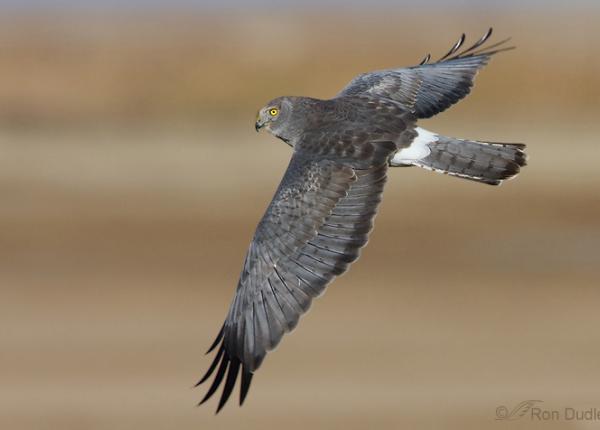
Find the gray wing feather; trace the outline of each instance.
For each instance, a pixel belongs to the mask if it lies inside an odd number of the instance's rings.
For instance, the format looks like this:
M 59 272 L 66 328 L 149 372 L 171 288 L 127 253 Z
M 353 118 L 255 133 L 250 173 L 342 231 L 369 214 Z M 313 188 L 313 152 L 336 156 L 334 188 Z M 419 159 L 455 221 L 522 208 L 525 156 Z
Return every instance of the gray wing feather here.
M 414 112 L 418 118 L 428 118 L 443 111 L 466 96 L 471 90 L 475 76 L 480 69 L 488 63 L 492 55 L 513 48 L 502 45 L 509 39 L 491 45 L 487 48 L 479 49 L 491 36 L 491 29 L 473 45 L 461 52 L 457 52 L 464 42 L 464 35 L 456 42 L 448 53 L 435 63 L 428 64 L 430 55 L 426 56 L 421 65 L 407 68 L 391 69 L 362 74 L 357 77 L 339 93 L 337 97 L 365 94 L 392 99 L 401 103 Z
M 234 372 L 242 374 L 240 404 L 244 400 L 254 371 L 260 366 L 267 352 L 276 347 L 285 333 L 295 328 L 301 315 L 309 309 L 312 299 L 320 295 L 335 276 L 342 274 L 359 255 L 360 248 L 366 244 L 386 178 L 387 158 L 382 157 L 377 165 L 362 169 L 354 168 L 296 150 L 272 201 L 258 227 L 246 257 L 236 294 L 223 327 L 209 351 L 220 345 L 217 355 L 207 373 L 198 384 L 206 381 L 218 369 L 214 380 L 202 403 L 212 396 L 227 374 L 218 410 L 224 405 L 231 393 L 235 380 Z

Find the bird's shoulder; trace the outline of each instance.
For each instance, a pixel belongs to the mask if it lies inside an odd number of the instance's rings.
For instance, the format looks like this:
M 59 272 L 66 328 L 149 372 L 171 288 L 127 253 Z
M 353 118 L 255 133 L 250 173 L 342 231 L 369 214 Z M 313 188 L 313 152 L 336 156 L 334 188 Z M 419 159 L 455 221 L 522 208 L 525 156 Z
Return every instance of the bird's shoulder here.
M 408 109 L 397 101 L 382 98 L 359 95 L 335 98 L 316 105 L 310 114 L 314 118 L 299 135 L 295 147 L 296 152 L 310 156 L 326 158 L 348 163 L 357 168 L 367 168 L 379 162 L 398 148 L 398 142 L 402 141 L 404 134 L 410 133 L 414 126 L 416 119 Z

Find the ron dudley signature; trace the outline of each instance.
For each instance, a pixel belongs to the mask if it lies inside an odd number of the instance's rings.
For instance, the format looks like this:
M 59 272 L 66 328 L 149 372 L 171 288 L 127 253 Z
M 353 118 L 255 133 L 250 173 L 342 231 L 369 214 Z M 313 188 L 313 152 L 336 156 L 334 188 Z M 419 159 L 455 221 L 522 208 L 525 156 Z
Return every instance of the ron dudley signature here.
M 528 419 L 534 421 L 557 421 L 561 420 L 568 421 L 596 421 L 600 422 L 600 408 L 593 407 L 591 408 L 576 408 L 572 407 L 552 408 L 545 408 L 540 405 L 544 401 L 540 400 L 526 400 L 519 403 L 511 409 L 503 405 L 496 408 L 496 420 L 509 420 Z

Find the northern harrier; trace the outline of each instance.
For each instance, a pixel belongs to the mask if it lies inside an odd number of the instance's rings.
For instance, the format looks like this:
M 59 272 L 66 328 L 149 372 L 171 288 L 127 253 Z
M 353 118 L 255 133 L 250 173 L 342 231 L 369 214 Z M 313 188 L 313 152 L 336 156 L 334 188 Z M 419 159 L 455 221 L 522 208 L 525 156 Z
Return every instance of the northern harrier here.
M 253 374 L 260 366 L 267 352 L 275 348 L 285 333 L 295 328 L 301 315 L 307 311 L 313 298 L 318 297 L 335 277 L 345 272 L 367 242 L 390 166 L 416 166 L 495 186 L 516 175 L 526 163 L 524 145 L 456 139 L 427 131 L 417 126 L 417 120 L 432 117 L 469 94 L 475 76 L 494 54 L 512 48 L 505 45 L 506 40 L 483 47 L 492 33 L 491 29 L 472 46 L 461 51 L 465 38 L 464 34 L 440 60 L 432 64 L 428 54 L 418 66 L 360 74 L 334 98 L 326 100 L 303 97 L 282 97 L 274 99 L 258 112 L 256 131 L 264 128 L 293 148 L 293 155 L 281 182 L 256 231 L 247 253 L 235 295 L 224 323 L 209 351 L 217 350 L 214 360 L 198 386 L 216 372 L 213 382 L 201 403 L 210 398 L 224 380 L 224 385 L 217 412 L 225 405 L 241 373 L 240 406 L 246 397 Z

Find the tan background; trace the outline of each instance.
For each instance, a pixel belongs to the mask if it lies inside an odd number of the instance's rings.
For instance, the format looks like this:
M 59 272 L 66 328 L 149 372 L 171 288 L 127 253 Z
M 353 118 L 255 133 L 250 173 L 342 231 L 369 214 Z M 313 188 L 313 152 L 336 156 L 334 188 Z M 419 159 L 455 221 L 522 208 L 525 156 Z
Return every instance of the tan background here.
M 495 408 L 529 399 L 543 400 L 544 409 L 600 407 L 600 254 L 600 157 L 598 116 L 600 108 L 599 9 L 590 2 L 567 8 L 469 9 L 346 11 L 332 9 L 265 13 L 261 9 L 128 11 L 56 10 L 6 11 L 0 22 L 0 429 L 205 429 L 447 428 L 451 429 L 598 428 L 600 422 L 495 421 Z M 427 51 L 441 56 L 463 30 L 477 38 L 492 23 L 499 38 L 511 35 L 519 50 L 499 55 L 479 77 L 472 97 L 423 126 L 449 135 L 529 144 L 530 164 L 517 179 L 497 189 L 413 169 L 392 169 L 375 232 L 360 261 L 328 290 L 298 327 L 264 363 L 242 410 L 233 403 L 215 418 L 215 402 L 195 409 L 205 390 L 190 388 L 211 362 L 203 354 L 224 318 L 250 237 L 288 162 L 290 148 L 252 129 L 255 111 L 271 98 L 285 93 L 330 97 L 359 71 L 417 63 Z

